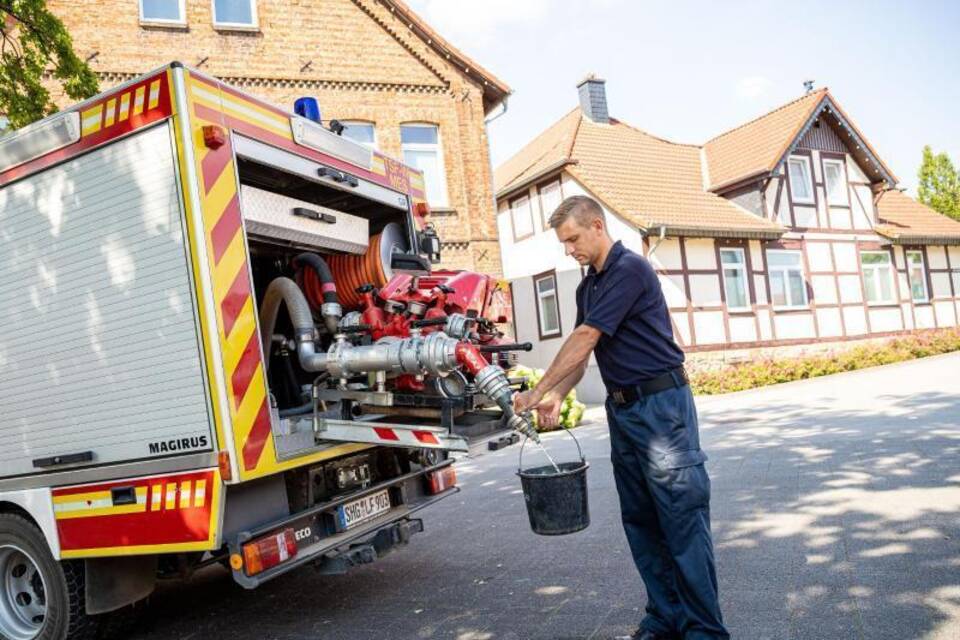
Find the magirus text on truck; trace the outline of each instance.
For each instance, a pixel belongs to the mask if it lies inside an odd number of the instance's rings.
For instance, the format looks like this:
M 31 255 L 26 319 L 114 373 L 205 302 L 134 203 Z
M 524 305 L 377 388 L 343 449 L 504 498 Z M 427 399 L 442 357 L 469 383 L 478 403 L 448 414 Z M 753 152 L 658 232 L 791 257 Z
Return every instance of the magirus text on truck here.
M 466 450 L 466 441 L 451 430 L 457 417 L 499 407 L 510 427 L 527 431 L 531 426 L 510 408 L 512 383 L 503 372 L 515 345 L 503 344 L 497 325 L 511 314 L 503 285 L 482 274 L 431 270 L 441 244 L 428 223 L 422 174 L 336 134 L 308 99 L 293 115 L 174 62 L 0 140 L 0 314 L 5 330 L 0 349 L 0 636 L 16 640 L 86 638 L 152 592 L 158 575 L 179 575 L 216 562 L 229 567 L 235 580 L 248 589 L 308 562 L 331 574 L 381 556 L 423 529 L 418 511 L 458 490 L 449 452 Z

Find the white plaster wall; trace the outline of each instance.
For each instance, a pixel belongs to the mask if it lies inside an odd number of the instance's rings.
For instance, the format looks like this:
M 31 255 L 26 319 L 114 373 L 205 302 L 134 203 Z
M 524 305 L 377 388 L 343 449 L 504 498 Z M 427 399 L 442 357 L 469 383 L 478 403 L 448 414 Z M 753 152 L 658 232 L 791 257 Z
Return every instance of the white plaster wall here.
M 818 222 L 816 209 L 811 206 L 801 206 L 795 205 L 793 210 L 795 218 L 795 226 L 803 228 L 810 227 L 816 227 L 820 226 Z
M 721 304 L 721 296 L 719 279 L 717 275 L 699 275 L 695 274 L 689 276 L 690 285 L 691 301 L 694 306 L 716 306 Z M 699 331 L 697 334 L 699 342 Z
M 814 178 L 814 182 L 823 182 L 823 178 L 821 170 L 821 164 L 820 155 L 821 155 L 819 150 L 811 150 L 811 159 L 813 167 Z
M 694 329 L 696 336 L 696 345 L 717 344 L 726 342 L 722 312 L 717 311 L 715 312 L 694 312 Z
M 901 318 L 901 312 L 899 308 L 869 308 L 869 313 L 870 327 L 872 332 L 886 332 L 902 330 L 903 326 Z
M 754 292 L 755 290 L 757 304 L 767 304 L 766 277 L 763 275 L 754 275 Z
M 659 245 L 653 254 L 647 256 L 652 265 L 655 269 L 662 270 L 677 270 L 682 269 L 682 263 L 679 240 L 676 238 L 665 238 Z M 651 246 L 656 243 L 656 239 L 651 238 Z
M 852 186 L 851 201 L 853 225 L 855 229 L 872 229 L 872 195 L 868 187 Z
M 685 312 L 671 312 L 670 315 L 672 320 L 675 333 L 679 343 L 683 346 L 690 346 L 689 314 Z
M 776 200 L 776 196 L 780 181 L 777 177 L 769 181 L 766 191 L 765 196 L 766 216 L 771 218 L 775 215 L 774 206 Z M 754 241 L 751 241 L 751 245 L 753 245 Z
M 851 223 L 851 217 L 848 211 L 850 210 L 831 207 L 829 211 L 830 223 L 830 228 L 843 229 L 848 229 L 852 228 Z
M 841 321 L 841 316 L 840 309 L 836 308 L 830 308 L 826 309 L 817 309 L 816 313 L 819 332 L 819 337 L 835 337 L 843 335 L 843 327 Z
M 899 284 L 899 288 L 900 298 L 901 301 L 911 301 L 911 292 L 906 274 L 898 272 L 897 276 Z
M 825 189 L 819 185 L 814 187 L 816 194 L 816 208 L 818 224 L 815 226 L 824 227 L 830 227 L 826 202 Z M 817 163 L 817 168 L 819 168 L 819 163 Z
M 780 223 L 784 225 L 789 226 L 791 223 L 789 200 L 787 192 L 787 187 L 785 184 L 778 207 L 778 216 L 777 218 Z
M 697 239 L 687 238 L 685 241 L 685 246 L 687 262 L 687 268 L 692 270 L 711 269 L 717 269 L 716 256 L 713 239 Z
M 773 338 L 771 327 L 769 310 L 763 309 L 757 311 L 757 316 L 759 321 L 760 331 L 760 340 L 772 340 Z
M 734 342 L 753 342 L 758 340 L 755 320 L 752 316 L 748 317 L 731 317 L 729 321 L 731 340 Z
M 920 329 L 935 328 L 935 324 L 933 307 L 928 305 L 923 306 L 916 306 L 914 310 L 916 321 L 916 328 Z
M 777 339 L 787 339 L 810 338 L 815 337 L 813 317 L 812 313 L 801 314 L 775 315 L 774 317 Z
M 834 243 L 832 246 L 834 258 L 834 263 L 838 272 L 859 272 L 856 245 L 853 243 Z
M 903 247 L 893 247 L 894 261 L 895 265 L 897 269 L 904 269 L 905 263 L 905 253 Z
M 861 288 L 861 276 L 857 275 L 839 275 L 838 280 L 840 299 L 842 303 L 856 303 L 863 302 L 863 294 Z
M 867 326 L 865 309 L 860 305 L 855 307 L 843 307 L 842 310 L 846 330 L 848 335 L 859 335 L 867 333 Z
M 829 243 L 821 242 L 806 242 L 806 250 L 811 271 L 833 271 L 833 265 L 832 254 Z
M 914 329 L 914 325 L 912 304 L 907 303 L 905 304 L 901 304 L 901 308 L 903 312 L 903 316 L 905 327 L 905 329 L 910 330 Z
M 928 269 L 944 269 L 948 268 L 946 257 L 945 246 L 927 246 Z
M 820 275 L 815 275 L 810 278 L 815 300 L 817 304 L 834 304 L 838 302 L 837 288 L 834 276 Z
M 683 275 L 660 275 L 658 276 L 668 307 L 673 308 L 686 306 L 686 296 L 684 286 Z
M 946 272 L 938 272 L 936 273 L 931 273 L 930 276 L 932 287 L 932 298 L 948 298 L 952 297 L 950 282 L 950 274 Z
M 854 160 L 850 154 L 846 154 L 846 167 L 848 180 L 852 182 L 868 182 L 867 178 L 858 164 Z
M 749 243 L 750 256 L 752 269 L 756 271 L 761 271 L 765 269 L 765 264 L 763 260 L 763 253 L 760 241 L 750 240 Z M 960 261 L 958 261 L 956 265 L 960 266 Z
M 934 301 L 933 306 L 935 311 L 937 324 L 941 327 L 951 327 L 957 325 L 957 319 L 955 305 L 952 301 Z
M 949 254 L 950 264 L 953 269 L 960 269 L 960 246 L 951 245 L 947 247 Z

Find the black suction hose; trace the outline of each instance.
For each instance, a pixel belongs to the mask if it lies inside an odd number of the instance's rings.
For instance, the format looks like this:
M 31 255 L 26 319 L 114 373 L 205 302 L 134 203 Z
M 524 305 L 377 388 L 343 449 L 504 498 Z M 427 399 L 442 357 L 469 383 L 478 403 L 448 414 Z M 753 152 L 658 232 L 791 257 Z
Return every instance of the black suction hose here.
M 303 265 L 311 266 L 322 283 L 322 294 L 324 303 L 339 303 L 336 287 L 333 275 L 326 261 L 320 256 L 313 253 L 306 252 L 298 255 L 292 260 L 295 267 Z

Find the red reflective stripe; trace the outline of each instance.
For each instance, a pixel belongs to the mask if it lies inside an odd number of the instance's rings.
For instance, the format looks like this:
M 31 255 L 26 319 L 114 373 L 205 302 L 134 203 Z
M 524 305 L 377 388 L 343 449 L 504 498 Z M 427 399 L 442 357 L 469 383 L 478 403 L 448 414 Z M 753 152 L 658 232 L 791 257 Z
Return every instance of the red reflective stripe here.
M 211 232 L 211 239 L 214 256 L 214 264 L 218 264 L 226 250 L 241 228 L 241 220 L 238 195 L 235 193 L 230 202 L 215 224 Z
M 271 424 L 266 397 L 263 402 L 249 434 L 244 444 L 242 454 L 244 462 L 244 468 L 247 470 L 255 469 L 266 443 L 271 430 Z
M 225 145 L 216 150 L 210 150 L 204 157 L 201 162 L 201 170 L 204 182 L 205 193 L 209 194 L 218 179 L 224 171 L 225 168 L 232 158 L 231 148 Z
M 221 309 L 224 328 L 224 335 L 229 336 L 235 323 L 245 304 L 250 298 L 250 287 L 247 264 L 245 260 L 239 270 L 233 282 L 224 297 L 221 303 Z
M 231 379 L 235 404 L 238 409 L 243 400 L 254 375 L 261 361 L 261 355 L 258 334 L 255 330 L 251 336 L 237 365 L 232 375 Z
M 425 431 L 413 431 L 414 435 L 418 441 L 429 444 L 439 444 L 438 440 L 433 433 Z
M 379 437 L 384 440 L 399 441 L 398 435 L 392 429 L 376 427 L 374 429 L 378 436 Z

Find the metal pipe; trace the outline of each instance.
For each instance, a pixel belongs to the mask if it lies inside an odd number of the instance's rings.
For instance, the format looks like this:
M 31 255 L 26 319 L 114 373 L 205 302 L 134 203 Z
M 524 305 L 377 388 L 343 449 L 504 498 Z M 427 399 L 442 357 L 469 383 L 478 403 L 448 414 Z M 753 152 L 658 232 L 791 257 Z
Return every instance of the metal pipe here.
M 286 304 L 296 336 L 298 357 L 303 367 L 310 371 L 323 371 L 327 355 L 316 353 L 314 338 L 315 328 L 309 304 L 295 281 L 285 277 L 277 277 L 268 286 L 261 303 L 259 316 L 265 367 L 269 367 L 270 345 L 281 303 Z

